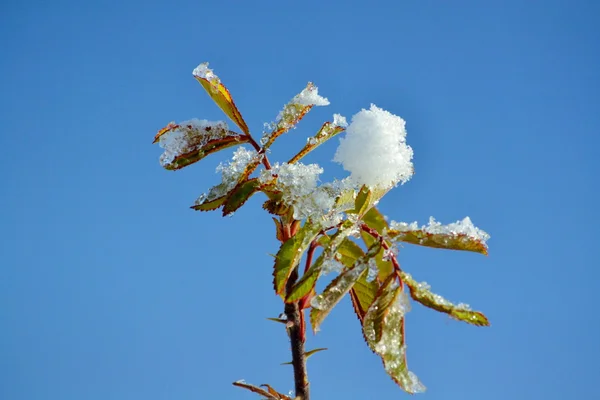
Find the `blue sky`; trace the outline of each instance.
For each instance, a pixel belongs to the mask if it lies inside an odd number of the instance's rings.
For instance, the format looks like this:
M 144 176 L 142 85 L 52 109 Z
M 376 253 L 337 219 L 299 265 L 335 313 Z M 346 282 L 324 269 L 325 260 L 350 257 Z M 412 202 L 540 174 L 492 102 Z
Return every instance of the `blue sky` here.
M 230 385 L 241 377 L 254 384 L 268 383 L 285 392 L 292 388 L 291 368 L 278 365 L 290 359 L 285 332 L 264 318 L 277 316 L 282 308 L 271 287 L 272 253 L 278 251 L 272 224 L 257 195 L 231 218 L 189 210 L 195 198 L 219 180 L 213 169 L 231 154 L 227 151 L 179 172 L 164 171 L 158 164 L 159 148 L 150 144 L 155 133 L 168 122 L 194 118 L 225 119 L 190 73 L 197 64 L 207 60 L 228 86 L 251 129 L 257 134 L 308 81 L 314 81 L 332 106 L 313 110 L 302 123 L 274 146 L 271 161 L 287 159 L 333 112 L 350 116 L 373 103 L 406 119 L 409 144 L 414 148 L 416 176 L 383 199 L 380 209 L 392 219 L 425 223 L 431 214 L 446 224 L 467 216 L 492 235 L 489 256 L 406 246 L 399 255 L 403 268 L 451 300 L 466 302 L 489 315 L 491 328 L 470 327 L 415 304 L 407 318 L 408 364 L 429 388 L 423 399 L 529 399 L 600 398 L 597 382 L 600 320 L 595 305 L 599 288 L 597 248 L 600 105 L 599 3 L 592 1 L 473 1 L 135 2 L 4 2 L 0 7 L 0 118 L 1 124 L 0 191 L 0 398 L 9 400 L 250 399 L 257 397 Z M 308 347 L 329 347 L 309 360 L 313 399 L 401 398 L 406 395 L 385 374 L 379 359 L 365 346 L 348 300 L 327 318 L 318 336 L 310 336 Z M 346 175 L 332 162 L 336 139 L 307 158 L 327 168 L 323 180 Z

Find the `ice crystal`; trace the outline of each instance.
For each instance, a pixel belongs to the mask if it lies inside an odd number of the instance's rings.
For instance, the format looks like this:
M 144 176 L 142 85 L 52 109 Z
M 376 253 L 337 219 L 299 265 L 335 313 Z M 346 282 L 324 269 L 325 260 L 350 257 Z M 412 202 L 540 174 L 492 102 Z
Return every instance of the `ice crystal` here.
M 344 267 L 344 266 L 340 261 L 336 259 L 331 257 L 328 257 L 324 259 L 324 260 L 321 267 L 321 274 L 322 276 L 326 275 L 330 273 L 338 273 L 342 271 Z
M 411 161 L 413 154 L 412 148 L 406 144 L 406 138 L 405 121 L 401 118 L 377 107 L 373 103 L 368 111 L 364 109 L 353 116 L 351 124 L 347 128 L 345 137 L 341 139 L 333 161 L 342 164 L 343 168 L 351 173 L 350 177 L 357 186 L 367 185 L 372 187 L 391 188 L 400 182 L 404 183 L 410 179 L 413 173 L 413 166 Z
M 366 278 L 367 282 L 372 282 L 377 278 L 378 274 L 378 268 L 377 263 L 375 258 L 370 258 L 368 262 L 368 269 L 367 276 Z
M 392 245 L 393 246 L 390 246 L 386 249 L 384 250 L 383 257 L 382 257 L 384 261 L 390 261 L 394 258 L 396 258 L 398 254 L 398 250 L 397 247 Z
M 314 297 L 311 301 L 311 306 L 317 309 L 322 310 L 330 309 L 338 303 L 341 299 L 350 289 L 360 276 L 365 270 L 367 264 L 359 263 L 351 269 L 344 272 L 337 277 L 330 286 L 328 286 L 324 292 Z
M 390 229 L 395 230 L 401 232 L 405 232 L 419 230 L 419 227 L 416 221 L 409 224 L 404 222 L 397 222 L 392 220 L 390 223 Z

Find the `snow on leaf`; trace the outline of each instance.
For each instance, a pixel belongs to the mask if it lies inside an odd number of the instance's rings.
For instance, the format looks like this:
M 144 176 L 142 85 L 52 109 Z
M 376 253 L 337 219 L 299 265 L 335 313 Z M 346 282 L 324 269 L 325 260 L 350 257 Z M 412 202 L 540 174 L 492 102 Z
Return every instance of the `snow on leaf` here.
M 265 149 L 271 146 L 274 141 L 282 134 L 293 128 L 313 106 L 324 106 L 329 104 L 328 100 L 318 95 L 318 88 L 309 82 L 304 90 L 289 101 L 284 107 L 277 117 L 275 123 L 271 124 L 273 129 L 269 132 L 265 132 L 261 140 L 261 143 Z
M 476 252 L 486 255 L 488 254 L 488 248 L 486 243 L 490 236 L 484 231 L 474 226 L 469 217 L 451 224 L 443 225 L 436 221 L 432 216 L 428 225 L 418 228 L 416 222 L 409 224 L 392 221 L 388 235 L 395 240 L 428 247 Z
M 325 122 L 315 136 L 309 138 L 305 146 L 293 157 L 287 162 L 290 164 L 295 163 L 322 144 L 333 137 L 345 130 L 345 125 L 343 125 L 345 118 L 335 113 L 333 123 L 329 122 Z
M 318 331 L 321 324 L 334 307 L 352 287 L 353 285 L 365 271 L 366 267 L 364 263 L 357 263 L 354 268 L 348 269 L 339 275 L 327 286 L 323 292 L 312 299 L 311 304 L 312 308 L 310 312 L 310 318 L 312 327 L 314 332 Z
M 212 70 L 208 68 L 208 63 L 206 62 L 199 65 L 193 71 L 193 76 L 203 87 L 208 93 L 213 100 L 221 109 L 246 135 L 250 135 L 249 130 L 241 114 L 237 108 L 227 88 L 223 85 L 218 77 Z
M 401 118 L 377 107 L 373 103 L 368 111 L 364 109 L 353 116 L 351 124 L 347 127 L 345 136 L 341 140 L 333 160 L 343 165 L 344 169 L 351 173 L 350 178 L 357 186 L 367 185 L 371 187 L 390 188 L 409 180 L 413 174 L 412 158 L 413 154 L 411 147 L 406 144 L 406 138 L 405 121 Z
M 217 168 L 217 172 L 221 173 L 222 180 L 221 183 L 211 188 L 208 193 L 200 196 L 192 207 L 194 209 L 203 211 L 212 210 L 221 207 L 226 200 L 231 191 L 237 186 L 239 182 L 245 182 L 240 179 L 240 174 L 243 173 L 244 169 L 247 164 L 260 157 L 254 150 L 249 150 L 243 147 L 239 147 L 233 154 L 231 161 L 225 164 L 221 163 Z
M 406 359 L 406 350 L 404 334 L 404 316 L 407 311 L 407 301 L 401 286 L 397 284 L 395 277 L 390 276 L 387 281 L 383 284 L 363 320 L 363 334 L 371 350 L 381 357 L 386 371 L 390 377 L 403 389 L 410 394 L 422 392 L 426 389 L 414 374 L 408 370 Z
M 160 163 L 165 169 L 172 170 L 178 170 L 194 163 L 211 154 L 232 146 L 242 144 L 248 142 L 248 137 L 228 130 L 227 124 L 222 121 L 213 122 L 205 120 L 193 119 L 179 124 L 171 123 L 159 131 L 155 137 L 154 143 L 158 142 L 164 151 L 160 158 Z
M 202 198 L 198 202 L 189 208 L 199 211 L 212 211 L 217 209 L 222 206 L 226 199 L 226 196 L 222 196 L 213 200 L 206 200 Z
M 249 180 L 235 186 L 227 196 L 226 200 L 223 207 L 223 216 L 229 215 L 234 212 L 242 206 L 252 195 L 260 190 L 260 183 L 257 178 Z
M 331 195 L 332 188 L 328 185 L 318 186 L 318 177 L 324 171 L 319 165 L 315 164 L 306 165 L 301 163 L 290 164 L 284 163 L 283 164 L 275 163 L 271 169 L 262 171 L 259 178 L 264 184 L 274 182 L 273 186 L 273 190 L 281 193 L 281 200 L 284 204 L 293 208 L 293 215 L 294 219 L 300 220 L 308 218 L 315 220 L 319 219 L 329 212 L 332 208 L 335 201 L 335 197 Z
M 400 272 L 400 278 L 409 288 L 411 296 L 414 300 L 424 305 L 437 311 L 445 313 L 458 320 L 477 326 L 490 326 L 489 321 L 482 312 L 472 311 L 468 305 L 462 303 L 457 305 L 450 302 L 441 296 L 431 292 L 429 285 L 423 283 L 419 283 L 413 279 L 411 275 L 405 272 Z
M 281 246 L 275 258 L 274 273 L 274 285 L 276 293 L 280 294 L 284 293 L 286 283 L 293 269 L 297 267 L 300 260 L 310 244 L 310 242 L 316 238 L 320 230 L 319 226 L 307 221 L 299 230 L 296 235 L 285 241 Z
M 377 243 L 371 247 L 365 255 L 357 260 L 351 268 L 347 268 L 328 285 L 323 292 L 312 299 L 311 304 L 312 308 L 310 314 L 311 324 L 314 332 L 318 331 L 319 327 L 328 314 L 351 289 L 358 280 L 365 272 L 368 264 L 368 260 L 376 254 L 379 250 L 381 244 Z

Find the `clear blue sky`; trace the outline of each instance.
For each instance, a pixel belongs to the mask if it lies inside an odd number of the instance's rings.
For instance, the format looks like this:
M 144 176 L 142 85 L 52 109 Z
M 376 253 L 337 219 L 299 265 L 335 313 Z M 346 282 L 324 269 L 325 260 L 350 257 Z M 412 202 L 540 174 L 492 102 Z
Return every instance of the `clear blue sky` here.
M 225 118 L 190 74 L 196 65 L 207 60 L 228 86 L 252 130 L 257 134 L 310 79 L 333 104 L 316 110 L 272 149 L 271 161 L 287 159 L 334 111 L 349 117 L 372 102 L 407 120 L 408 142 L 414 148 L 416 176 L 382 200 L 381 210 L 395 220 L 426 222 L 430 214 L 446 224 L 467 216 L 492 235 L 489 256 L 411 247 L 401 249 L 401 266 L 451 300 L 466 302 L 490 316 L 491 328 L 470 327 L 415 304 L 407 319 L 409 365 L 429 388 L 423 399 L 534 399 L 599 398 L 600 320 L 596 306 L 600 275 L 598 262 L 600 87 L 600 3 L 593 1 L 235 1 L 209 2 L 59 1 L 3 2 L 0 8 L 0 121 L 2 126 L 0 168 L 0 398 L 8 400 L 252 399 L 256 396 L 230 385 L 237 379 L 270 384 L 285 392 L 292 388 L 291 368 L 278 365 L 290 359 L 286 337 L 280 326 L 264 319 L 278 315 L 282 308 L 271 288 L 272 253 L 278 251 L 272 224 L 257 196 L 231 218 L 189 210 L 196 197 L 220 180 L 213 169 L 231 153 L 226 151 L 185 170 L 170 173 L 158 165 L 159 148 L 150 144 L 157 130 L 172 120 Z M 407 397 L 385 374 L 379 359 L 367 349 L 348 301 L 343 302 L 323 324 L 321 334 L 309 337 L 309 347 L 329 347 L 309 361 L 314 399 L 386 399 Z M 326 167 L 325 179 L 345 176 L 340 167 L 330 163 L 337 143 L 329 143 L 308 159 Z

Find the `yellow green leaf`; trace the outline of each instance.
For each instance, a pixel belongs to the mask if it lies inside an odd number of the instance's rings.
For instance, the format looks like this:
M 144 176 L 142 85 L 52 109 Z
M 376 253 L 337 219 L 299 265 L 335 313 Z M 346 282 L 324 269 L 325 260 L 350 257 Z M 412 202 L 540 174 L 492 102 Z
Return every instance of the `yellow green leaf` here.
M 489 320 L 483 313 L 471 310 L 469 306 L 464 304 L 455 305 L 439 295 L 432 293 L 429 286 L 425 283 L 419 283 L 413 279 L 411 275 L 405 272 L 400 272 L 400 279 L 409 287 L 411 297 L 416 301 L 431 309 L 448 314 L 453 318 L 477 326 L 490 326 Z
M 468 235 L 463 233 L 430 233 L 422 229 L 418 229 L 401 231 L 390 229 L 387 234 L 395 240 L 412 244 L 435 248 L 476 252 L 486 255 L 488 254 L 487 246 L 483 240 Z
M 193 72 L 194 78 L 199 82 L 218 106 L 246 135 L 250 135 L 249 130 L 241 114 L 237 108 L 228 90 L 221 82 L 219 78 L 212 70 L 208 68 L 208 63 L 201 63 Z
M 323 143 L 328 140 L 345 130 L 345 127 L 339 125 L 335 125 L 330 122 L 325 122 L 315 136 L 311 138 L 309 138 L 305 146 L 293 157 L 288 161 L 288 165 L 294 163 L 300 160 L 310 152 L 315 149 Z

